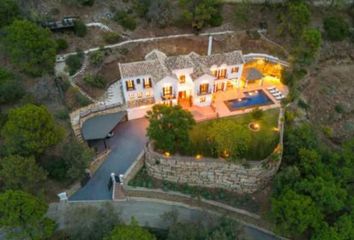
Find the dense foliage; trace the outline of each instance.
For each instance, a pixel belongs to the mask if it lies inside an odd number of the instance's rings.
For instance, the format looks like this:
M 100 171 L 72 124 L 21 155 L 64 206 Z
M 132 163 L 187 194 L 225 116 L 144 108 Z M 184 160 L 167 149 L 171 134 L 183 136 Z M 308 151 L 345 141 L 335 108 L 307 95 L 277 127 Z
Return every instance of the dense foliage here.
M 10 24 L 16 19 L 20 17 L 20 9 L 15 0 L 1 0 L 0 5 L 0 28 L 1 28 Z
M 343 17 L 339 16 L 330 16 L 326 18 L 325 17 L 323 24 L 325 31 L 326 36 L 329 40 L 334 41 L 339 41 L 343 40 L 347 37 L 348 37 L 350 32 L 349 29 L 349 24 L 345 21 Z
M 12 63 L 17 65 L 22 70 L 26 73 L 36 76 L 39 76 L 46 72 L 52 73 L 54 68 L 55 58 L 57 48 L 56 43 L 52 38 L 50 31 L 47 29 L 42 28 L 31 22 L 24 20 L 15 20 L 11 25 L 5 28 L 5 35 L 3 38 L 2 42 L 8 55 L 10 56 Z
M 301 35 L 303 30 L 309 23 L 311 14 L 309 9 L 307 5 L 302 1 L 288 1 L 288 2 L 285 9 L 284 10 L 280 15 L 280 30 L 282 34 L 289 33 L 294 37 L 302 36 Z
M 189 130 L 195 125 L 195 121 L 191 113 L 182 109 L 179 105 L 174 106 L 160 105 L 154 105 L 151 112 L 150 110 L 147 114 L 150 124 L 147 130 L 147 135 L 150 139 L 154 141 L 156 148 L 164 151 L 168 151 L 174 154 L 176 151 L 183 152 L 187 150 L 189 146 L 190 142 L 189 135 Z
M 82 51 L 78 51 L 75 55 L 72 55 L 68 56 L 65 60 L 66 65 L 68 69 L 68 71 L 70 75 L 74 75 L 81 67 L 83 63 L 84 58 L 84 54 Z
M 46 239 L 52 234 L 55 228 L 54 222 L 45 217 L 48 207 L 46 203 L 39 199 L 27 193 L 20 191 L 14 191 L 10 190 L 0 194 L 0 228 L 12 239 L 31 239 L 35 240 Z
M 23 87 L 16 77 L 6 69 L 0 67 L 0 104 L 10 103 L 14 102 L 22 97 L 24 93 Z
M 116 226 L 109 236 L 105 237 L 104 240 L 124 240 L 128 239 L 133 240 L 156 240 L 155 236 L 152 234 L 147 230 L 139 226 L 137 222 L 133 219 L 132 219 L 131 223 L 128 225 L 121 224 L 121 225 Z
M 113 19 L 121 25 L 124 29 L 133 30 L 136 28 L 136 21 L 134 17 L 125 11 L 121 10 L 120 10 L 118 11 L 117 11 Z
M 0 159 L 0 181 L 4 189 L 20 190 L 31 193 L 35 195 L 40 194 L 46 179 L 47 174 L 42 168 L 38 166 L 34 158 L 32 157 L 25 158 L 17 155 L 13 155 Z
M 21 107 L 11 109 L 8 115 L 8 119 L 3 128 L 1 133 L 4 140 L 7 152 L 13 154 L 20 154 L 24 156 L 37 155 L 43 153 L 47 148 L 56 144 L 63 138 L 63 130 L 57 126 L 52 116 L 44 106 L 37 106 L 32 104 L 28 104 Z
M 221 14 L 221 0 L 179 0 L 180 6 L 183 12 L 182 16 L 184 22 L 189 23 L 196 31 L 200 31 L 204 27 L 209 25 L 213 26 L 217 26 L 222 24 L 223 18 Z
M 65 232 L 69 235 L 70 239 L 77 240 L 101 240 L 113 230 L 116 225 L 120 224 L 119 214 L 110 204 L 106 204 L 99 208 L 91 206 L 73 208 L 66 212 L 65 215 L 67 220 L 66 225 Z
M 303 125 L 298 127 L 292 126 L 287 132 L 285 139 L 285 145 L 284 160 L 287 165 L 276 177 L 272 203 L 271 217 L 277 225 L 277 229 L 282 233 L 295 237 L 309 235 L 311 239 L 336 239 L 349 240 L 354 235 L 353 228 L 353 190 L 352 186 L 354 173 L 354 141 L 350 141 L 344 145 L 342 150 L 338 152 L 328 151 L 320 146 L 314 133 L 309 125 Z

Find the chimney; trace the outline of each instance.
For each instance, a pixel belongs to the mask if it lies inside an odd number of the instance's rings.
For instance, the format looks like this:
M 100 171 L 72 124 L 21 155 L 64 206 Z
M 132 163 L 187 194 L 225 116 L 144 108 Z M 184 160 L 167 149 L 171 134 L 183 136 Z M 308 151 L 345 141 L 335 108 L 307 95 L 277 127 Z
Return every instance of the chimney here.
M 212 50 L 212 46 L 213 38 L 210 34 L 209 38 L 208 47 L 208 55 L 207 53 L 208 56 L 211 55 Z

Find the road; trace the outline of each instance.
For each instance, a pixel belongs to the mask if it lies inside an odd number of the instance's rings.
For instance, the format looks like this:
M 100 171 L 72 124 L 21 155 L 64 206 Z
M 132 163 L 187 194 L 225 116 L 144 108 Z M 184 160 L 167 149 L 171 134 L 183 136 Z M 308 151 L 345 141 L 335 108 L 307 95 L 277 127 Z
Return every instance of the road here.
M 182 204 L 177 204 L 164 201 L 158 201 L 149 199 L 132 200 L 120 202 L 96 202 L 92 201 L 88 202 L 72 202 L 62 205 L 59 203 L 51 203 L 49 209 L 48 216 L 56 220 L 59 225 L 59 228 L 65 228 L 65 217 L 70 217 L 70 210 L 68 214 L 64 214 L 66 208 L 74 208 L 88 206 L 94 206 L 99 208 L 108 203 L 112 205 L 121 220 L 128 224 L 133 216 L 142 226 L 160 229 L 168 229 L 170 222 L 161 216 L 167 213 L 176 212 L 178 217 L 178 221 L 186 223 L 191 222 L 199 222 L 207 225 L 215 223 L 220 216 L 217 214 L 198 208 L 193 208 L 187 207 Z M 245 224 L 242 226 L 247 239 L 254 240 L 274 240 L 281 239 L 276 237 L 271 233 L 259 228 Z
M 138 119 L 120 123 L 114 130 L 114 136 L 107 141 L 107 144 L 112 150 L 107 159 L 95 173 L 88 183 L 70 197 L 70 200 L 108 200 L 112 199 L 111 193 L 107 186 L 110 175 L 113 172 L 117 174 L 124 174 L 142 150 L 147 140 L 146 135 L 146 128 L 148 125 L 148 119 Z

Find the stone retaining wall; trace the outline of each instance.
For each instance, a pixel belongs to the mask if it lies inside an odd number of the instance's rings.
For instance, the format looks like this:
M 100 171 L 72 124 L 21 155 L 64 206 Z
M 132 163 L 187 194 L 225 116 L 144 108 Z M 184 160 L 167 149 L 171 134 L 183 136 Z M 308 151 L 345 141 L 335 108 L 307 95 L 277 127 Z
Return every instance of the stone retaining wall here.
M 221 188 L 229 190 L 233 190 L 240 193 L 252 193 L 266 186 L 278 170 L 280 163 L 280 155 L 273 155 L 269 158 L 257 163 L 252 163 L 248 165 L 237 164 L 231 163 L 221 159 L 209 159 L 197 160 L 193 158 L 172 156 L 167 158 L 163 155 L 153 151 L 151 146 L 146 148 L 145 157 L 145 165 L 147 168 L 148 174 L 156 178 L 169 181 L 181 183 L 187 183 L 190 185 L 194 185 L 215 188 Z M 272 159 L 273 157 L 279 159 Z
M 283 115 L 284 111 L 282 108 L 280 112 L 278 125 L 280 130 L 280 141 L 278 146 L 268 158 L 260 161 L 248 161 L 247 164 L 240 164 L 232 163 L 222 159 L 204 158 L 198 160 L 193 157 L 169 156 L 169 157 L 154 151 L 150 143 L 145 149 L 145 165 L 149 175 L 159 179 L 180 183 L 186 183 L 192 185 L 215 188 L 221 188 L 235 191 L 239 193 L 252 193 L 265 187 L 276 173 L 280 165 L 282 156 L 283 130 Z

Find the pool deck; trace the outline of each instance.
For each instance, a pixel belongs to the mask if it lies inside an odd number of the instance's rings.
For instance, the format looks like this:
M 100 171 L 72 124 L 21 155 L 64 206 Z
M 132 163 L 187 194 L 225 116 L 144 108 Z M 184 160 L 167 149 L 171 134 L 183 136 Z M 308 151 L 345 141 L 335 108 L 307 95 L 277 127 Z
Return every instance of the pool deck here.
M 267 110 L 281 107 L 280 101 L 276 100 L 269 92 L 266 88 L 273 87 L 277 88 L 284 96 L 288 96 L 288 88 L 284 85 L 277 79 L 272 77 L 264 77 L 264 80 L 262 86 L 258 83 L 248 84 L 247 88 L 246 86 L 235 87 L 235 86 L 231 89 L 221 92 L 214 93 L 214 100 L 212 106 L 206 107 L 198 107 L 194 106 L 187 109 L 193 114 L 193 115 L 197 122 L 211 119 L 219 117 L 225 117 L 243 114 L 250 112 L 255 108 L 251 107 L 238 110 L 233 110 L 231 111 L 225 103 L 225 101 L 241 98 L 244 98 L 245 96 L 244 92 L 246 92 L 258 90 L 262 90 L 273 103 L 258 107 L 263 110 Z

